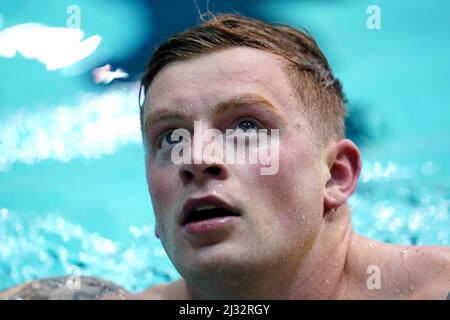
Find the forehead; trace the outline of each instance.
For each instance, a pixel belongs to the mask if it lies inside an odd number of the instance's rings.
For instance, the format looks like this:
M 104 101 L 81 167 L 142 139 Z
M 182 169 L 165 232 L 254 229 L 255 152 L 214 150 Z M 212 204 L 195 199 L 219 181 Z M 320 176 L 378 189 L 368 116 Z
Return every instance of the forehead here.
M 144 115 L 145 120 L 150 110 L 154 111 L 161 108 L 169 109 L 178 107 L 182 105 L 195 106 L 211 105 L 242 94 L 255 94 L 265 97 L 276 105 L 289 109 L 299 105 L 294 95 L 291 83 L 285 71 L 282 58 L 274 54 L 257 49 L 244 47 L 234 47 L 202 55 L 193 59 L 171 63 L 163 68 L 156 76 L 148 90 Z

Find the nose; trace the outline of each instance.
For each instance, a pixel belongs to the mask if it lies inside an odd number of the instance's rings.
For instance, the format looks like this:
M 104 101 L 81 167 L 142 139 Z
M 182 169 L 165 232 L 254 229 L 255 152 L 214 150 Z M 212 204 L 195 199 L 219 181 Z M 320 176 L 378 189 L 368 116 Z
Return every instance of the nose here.
M 183 184 L 187 184 L 191 182 L 203 183 L 209 179 L 225 180 L 228 176 L 228 169 L 224 163 L 218 161 L 214 161 L 214 159 L 205 159 L 200 162 L 198 160 L 196 163 L 192 162 L 189 164 L 182 164 L 179 170 L 179 175 L 181 180 Z
M 184 163 L 180 166 L 179 170 L 179 174 L 182 182 L 186 184 L 193 181 L 201 183 L 208 179 L 213 179 L 224 180 L 228 178 L 229 173 L 228 168 L 224 162 L 216 157 L 203 152 L 200 154 L 192 154 L 190 163 Z
M 197 136 L 195 137 L 193 143 L 197 143 L 201 152 L 195 152 L 194 149 L 196 149 L 194 145 L 191 146 L 191 154 L 189 163 L 182 163 L 179 169 L 179 175 L 183 184 L 187 184 L 191 182 L 202 183 L 209 179 L 213 179 L 224 180 L 228 178 L 229 174 L 228 166 L 224 163 L 223 154 L 221 156 L 220 152 L 216 153 L 223 147 L 219 143 L 214 146 L 219 149 L 219 150 L 211 149 L 209 143 L 205 143 L 202 131 L 193 134 Z

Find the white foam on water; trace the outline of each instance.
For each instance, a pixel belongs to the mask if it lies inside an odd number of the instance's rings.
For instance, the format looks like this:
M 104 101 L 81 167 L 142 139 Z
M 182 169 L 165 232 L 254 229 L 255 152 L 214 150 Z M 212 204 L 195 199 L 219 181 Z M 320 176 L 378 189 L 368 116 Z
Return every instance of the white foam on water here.
M 139 124 L 138 89 L 137 83 L 131 85 L 115 86 L 101 94 L 86 94 L 81 97 L 79 103 L 75 105 L 63 105 L 43 110 L 30 112 L 23 110 L 0 121 L 0 171 L 7 171 L 11 165 L 17 162 L 32 164 L 38 161 L 49 159 L 61 161 L 69 161 L 74 158 L 97 159 L 105 155 L 110 155 L 123 146 L 130 143 L 141 143 L 140 122 Z
M 143 290 L 152 285 L 173 280 L 179 277 L 164 251 L 159 241 L 152 232 L 154 226 L 149 226 L 134 227 L 127 239 L 108 239 L 95 232 L 89 232 L 81 226 L 70 221 L 56 213 L 50 213 L 31 218 L 25 219 L 21 213 L 12 211 L 8 220 L 4 221 L 0 224 L 0 280 L 0 290 L 21 283 L 41 278 L 67 275 L 74 265 L 82 275 L 93 276 L 111 281 L 131 291 L 138 291 Z
M 83 40 L 84 35 L 84 31 L 74 28 L 51 27 L 38 23 L 23 23 L 5 29 L 0 32 L 0 57 L 7 58 L 14 58 L 18 52 L 24 59 L 35 59 L 39 62 L 45 65 L 46 69 L 50 71 L 64 68 L 74 64 L 91 55 L 97 48 L 101 42 L 101 38 L 98 34 Z

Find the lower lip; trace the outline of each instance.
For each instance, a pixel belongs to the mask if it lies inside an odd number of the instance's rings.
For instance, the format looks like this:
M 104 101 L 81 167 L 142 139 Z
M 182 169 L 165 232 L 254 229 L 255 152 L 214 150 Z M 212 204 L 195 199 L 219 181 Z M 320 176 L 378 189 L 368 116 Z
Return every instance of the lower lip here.
M 221 229 L 230 225 L 234 223 L 234 221 L 239 217 L 235 216 L 226 216 L 224 217 L 219 217 L 200 221 L 188 223 L 189 224 L 184 225 L 184 229 L 189 233 L 193 234 L 197 234 L 215 231 Z

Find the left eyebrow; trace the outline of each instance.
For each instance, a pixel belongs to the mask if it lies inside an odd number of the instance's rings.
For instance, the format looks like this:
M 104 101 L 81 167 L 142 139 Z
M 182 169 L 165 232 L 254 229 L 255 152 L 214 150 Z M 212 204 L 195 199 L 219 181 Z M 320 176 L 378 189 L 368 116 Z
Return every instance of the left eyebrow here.
M 213 112 L 217 115 L 222 115 L 233 111 L 237 109 L 247 108 L 252 107 L 266 111 L 273 115 L 276 120 L 284 125 L 287 125 L 287 120 L 280 112 L 270 101 L 263 97 L 259 95 L 251 94 L 245 94 L 239 96 L 220 103 L 213 108 Z
M 274 105 L 268 100 L 261 96 L 253 94 L 245 94 L 247 95 L 242 95 L 236 98 L 233 98 L 224 102 L 217 104 L 214 108 L 214 112 L 217 114 L 223 114 L 229 112 L 234 109 L 249 106 L 259 106 L 269 110 L 277 115 L 283 119 L 283 118 Z

